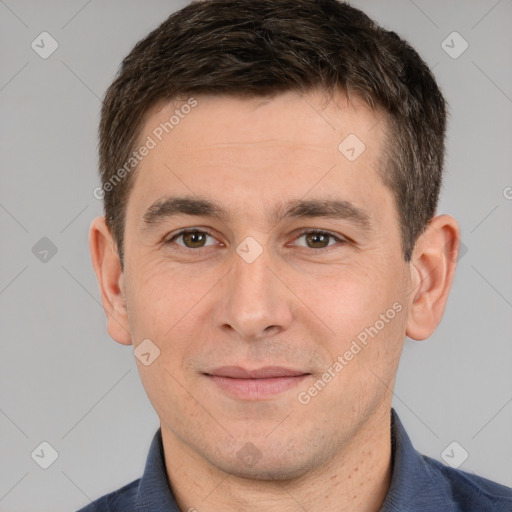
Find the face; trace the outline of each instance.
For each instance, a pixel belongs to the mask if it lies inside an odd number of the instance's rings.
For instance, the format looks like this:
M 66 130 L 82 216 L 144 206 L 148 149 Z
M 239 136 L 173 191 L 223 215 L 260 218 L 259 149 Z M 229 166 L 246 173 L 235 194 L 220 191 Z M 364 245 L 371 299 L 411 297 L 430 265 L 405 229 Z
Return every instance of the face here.
M 161 421 L 163 435 L 221 470 L 241 476 L 277 479 L 295 477 L 322 465 L 349 444 L 376 414 L 389 414 L 390 396 L 406 330 L 407 303 L 411 287 L 409 266 L 403 261 L 398 216 L 391 192 L 378 176 L 386 125 L 383 118 L 369 110 L 362 101 L 339 94 L 329 101 L 319 92 L 302 95 L 290 92 L 270 99 L 196 96 L 197 105 L 166 133 L 160 128 L 182 104 L 162 104 L 148 113 L 140 139 L 142 145 L 151 138 L 156 144 L 140 162 L 127 206 L 125 236 L 125 268 L 121 279 L 131 340 L 135 349 L 145 340 L 161 352 L 148 366 L 136 360 L 144 387 Z

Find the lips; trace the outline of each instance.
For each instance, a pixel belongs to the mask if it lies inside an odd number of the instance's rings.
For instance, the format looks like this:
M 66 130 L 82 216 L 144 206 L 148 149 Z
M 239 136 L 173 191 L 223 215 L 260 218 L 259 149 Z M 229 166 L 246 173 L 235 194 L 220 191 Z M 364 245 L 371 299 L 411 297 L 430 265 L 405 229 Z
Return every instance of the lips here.
M 268 400 L 279 394 L 296 386 L 310 375 L 309 373 L 299 370 L 276 366 L 265 367 L 251 370 L 237 366 L 223 366 L 205 372 L 205 376 L 216 385 L 218 389 L 232 397 L 243 400 Z
M 238 379 L 261 379 L 285 377 L 294 377 L 307 374 L 307 372 L 276 366 L 263 367 L 263 368 L 251 370 L 236 366 L 223 366 L 225 367 L 220 367 L 207 372 L 208 375 Z

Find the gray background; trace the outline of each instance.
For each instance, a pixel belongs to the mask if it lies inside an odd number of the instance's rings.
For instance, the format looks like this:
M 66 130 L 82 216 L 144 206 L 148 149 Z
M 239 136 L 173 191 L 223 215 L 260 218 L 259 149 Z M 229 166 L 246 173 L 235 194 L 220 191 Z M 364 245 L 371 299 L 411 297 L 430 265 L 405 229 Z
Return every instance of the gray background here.
M 88 0 L 56 1 L 0 0 L 0 46 L 3 50 L 0 77 L 2 167 L 0 193 L 1 262 L 0 271 L 1 358 L 0 363 L 0 511 L 72 511 L 140 476 L 158 419 L 140 383 L 131 347 L 120 346 L 108 337 L 98 287 L 90 261 L 87 240 L 91 220 L 103 210 L 91 192 L 98 185 L 96 139 L 100 101 L 122 59 L 139 39 L 187 1 Z M 439 212 L 449 213 L 460 221 L 464 249 L 444 318 L 431 340 L 420 343 L 407 340 L 397 382 L 394 404 L 417 449 L 438 459 L 454 439 L 470 454 L 460 468 L 512 486 L 512 229 L 512 161 L 512 54 L 512 1 L 372 1 L 352 2 L 385 26 L 398 32 L 412 43 L 433 69 L 450 105 L 446 177 Z M 60 46 L 48 59 L 42 59 L 31 47 L 31 42 L 43 31 L 49 32 Z M 43 440 L 49 442 L 60 455 L 48 469 L 42 469 L 30 456 Z M 456 30 L 470 45 L 457 59 L 447 54 L 441 43 Z M 41 238 L 48 237 L 58 250 L 41 261 L 31 250 Z M 453 51 L 461 48 L 459 40 L 455 40 Z

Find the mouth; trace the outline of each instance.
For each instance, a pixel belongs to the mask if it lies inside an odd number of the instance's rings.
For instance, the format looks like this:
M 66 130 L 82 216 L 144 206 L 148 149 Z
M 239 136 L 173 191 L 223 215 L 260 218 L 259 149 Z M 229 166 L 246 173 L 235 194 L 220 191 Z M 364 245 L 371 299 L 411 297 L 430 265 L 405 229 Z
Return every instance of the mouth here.
M 203 374 L 221 390 L 229 395 L 242 400 L 263 400 L 268 399 L 292 388 L 299 384 L 311 374 L 303 371 L 283 367 L 273 366 L 250 370 L 237 366 L 226 366 L 215 368 Z

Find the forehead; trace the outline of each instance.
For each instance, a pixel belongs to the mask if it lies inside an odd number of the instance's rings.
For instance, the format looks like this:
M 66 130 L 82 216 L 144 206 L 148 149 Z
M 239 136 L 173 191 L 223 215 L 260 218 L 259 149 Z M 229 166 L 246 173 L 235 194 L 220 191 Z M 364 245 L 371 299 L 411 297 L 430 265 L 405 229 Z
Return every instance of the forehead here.
M 242 97 L 223 95 L 201 95 L 168 102 L 160 102 L 147 112 L 142 123 L 142 136 L 152 135 L 159 142 L 174 145 L 174 151 L 187 150 L 189 146 L 199 147 L 203 143 L 210 146 L 217 144 L 250 144 L 277 141 L 307 148 L 314 147 L 336 149 L 340 138 L 347 129 L 365 139 L 377 124 L 382 126 L 371 135 L 370 153 L 377 149 L 379 132 L 386 126 L 385 117 L 380 110 L 374 111 L 355 93 L 349 97 L 340 91 L 329 97 L 326 91 L 316 90 L 307 93 L 290 91 L 269 97 Z
M 382 144 L 386 124 L 383 114 L 372 111 L 357 95 L 349 99 L 342 92 L 329 98 L 322 92 L 299 93 L 290 92 L 267 98 L 241 98 L 229 96 L 197 96 L 157 105 L 147 113 L 139 139 L 139 146 L 150 140 L 153 147 L 138 165 L 133 192 L 133 202 L 141 208 L 146 208 L 157 199 L 180 192 L 188 195 L 213 196 L 237 213 L 249 216 L 250 205 L 283 203 L 283 197 L 298 199 L 308 194 L 339 199 L 350 199 L 361 206 L 383 200 L 373 196 L 384 191 L 376 170 L 381 166 Z

